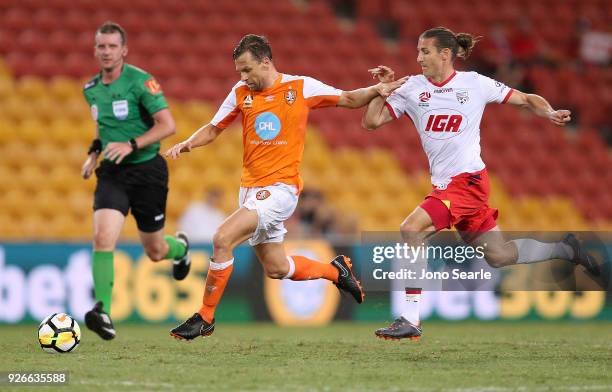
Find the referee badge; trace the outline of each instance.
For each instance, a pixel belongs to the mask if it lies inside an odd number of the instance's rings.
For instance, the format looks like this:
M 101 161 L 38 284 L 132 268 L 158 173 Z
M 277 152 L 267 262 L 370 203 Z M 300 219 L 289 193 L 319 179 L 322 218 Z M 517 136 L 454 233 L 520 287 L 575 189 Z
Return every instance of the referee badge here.
M 128 105 L 128 101 L 126 100 L 121 100 L 117 101 L 113 101 L 112 103 L 113 113 L 115 117 L 119 120 L 124 120 L 128 118 L 129 110 Z

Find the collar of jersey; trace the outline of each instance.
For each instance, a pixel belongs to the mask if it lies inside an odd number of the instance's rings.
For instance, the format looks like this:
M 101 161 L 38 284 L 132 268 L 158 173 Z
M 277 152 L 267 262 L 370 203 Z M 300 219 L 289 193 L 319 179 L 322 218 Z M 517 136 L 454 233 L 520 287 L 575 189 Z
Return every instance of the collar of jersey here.
M 128 64 L 124 62 L 122 68 L 122 70 L 118 78 L 115 80 L 107 84 L 103 82 L 102 71 L 100 71 L 98 75 L 99 75 L 100 82 L 102 86 L 109 86 L 121 79 L 124 74 L 125 74 Z
M 456 71 L 453 71 L 453 72 L 447 79 L 440 83 L 437 83 L 428 78 L 427 79 L 430 83 L 437 87 L 442 87 L 452 80 L 456 75 Z
M 281 72 L 278 76 L 273 83 L 273 85 L 268 88 L 262 90 L 258 92 L 258 94 L 262 94 L 268 92 L 273 89 L 280 85 L 283 75 Z

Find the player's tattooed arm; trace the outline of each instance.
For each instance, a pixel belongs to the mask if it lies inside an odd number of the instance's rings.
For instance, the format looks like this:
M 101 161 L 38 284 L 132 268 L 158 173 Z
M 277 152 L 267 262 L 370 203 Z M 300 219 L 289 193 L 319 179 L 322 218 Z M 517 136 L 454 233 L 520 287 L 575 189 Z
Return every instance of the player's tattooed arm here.
M 571 121 L 571 111 L 562 109 L 558 110 L 553 109 L 549 103 L 541 96 L 533 94 L 526 94 L 517 90 L 513 90 L 507 102 L 509 104 L 522 107 L 530 110 L 534 113 L 539 116 L 548 118 L 554 125 L 562 126 Z

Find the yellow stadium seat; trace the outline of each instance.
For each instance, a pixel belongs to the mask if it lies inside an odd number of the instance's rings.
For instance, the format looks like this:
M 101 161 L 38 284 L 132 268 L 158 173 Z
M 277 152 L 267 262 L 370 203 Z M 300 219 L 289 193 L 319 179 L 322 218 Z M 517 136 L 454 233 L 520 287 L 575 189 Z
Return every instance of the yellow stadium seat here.
M 190 202 L 192 202 L 194 199 L 178 192 L 173 192 L 169 195 L 167 204 L 166 211 L 167 216 L 173 219 L 179 219 L 186 209 Z
M 375 174 L 381 174 L 386 172 L 392 170 L 398 169 L 398 165 L 391 152 L 386 150 L 378 149 L 373 149 L 368 152 L 366 156 L 368 168 Z
M 77 238 L 82 235 L 79 231 L 80 222 L 75 219 L 70 213 L 60 212 L 49 219 L 48 223 L 48 227 L 53 229 L 49 230 L 51 238 L 56 240 L 67 239 L 72 239 Z
M 87 152 L 90 145 L 79 142 L 72 142 L 62 148 L 63 157 L 62 161 L 69 166 L 74 169 L 79 169 L 80 173 L 80 168 L 83 164 L 87 158 Z M 61 146 L 57 145 L 54 145 L 55 148 L 59 150 Z M 98 161 L 100 162 L 103 158 L 99 156 Z
M 48 219 L 67 210 L 64 197 L 51 189 L 45 188 L 41 188 L 36 192 L 35 197 L 32 198 L 31 211 L 39 214 Z
M 21 169 L 16 177 L 16 184 L 21 187 L 25 191 L 34 193 L 38 192 L 41 188 L 47 184 L 48 173 L 39 166 L 31 163 L 26 163 Z
M 75 189 L 82 189 L 82 185 L 85 181 L 80 175 L 80 169 L 63 164 L 57 164 L 52 167 L 45 182 L 49 188 L 64 195 Z
M 3 60 L 4 59 L 0 58 L 0 77 L 12 78 L 13 77 L 11 71 L 7 65 Z
M 30 102 L 43 96 L 48 93 L 48 87 L 44 80 L 40 78 L 33 76 L 25 76 L 19 80 L 16 86 L 18 95 Z
M 31 118 L 26 118 L 21 121 L 18 131 L 18 138 L 26 143 L 31 146 L 47 140 L 48 130 L 48 123 L 44 121 L 43 117 L 35 117 Z
M 210 121 L 214 115 L 214 109 L 209 105 L 203 102 L 197 101 L 190 101 L 183 104 L 183 108 L 184 112 L 192 122 L 198 123 L 202 125 Z
M 52 78 L 48 85 L 48 91 L 55 101 L 59 101 L 64 102 L 72 98 L 82 98 L 82 88 L 80 84 L 72 79 L 60 76 Z
M 30 199 L 29 195 L 23 188 L 14 186 L 3 193 L 0 199 L 3 207 L 2 212 L 18 218 L 28 213 L 29 209 Z
M 76 120 L 65 117 L 58 117 L 49 123 L 47 139 L 54 142 L 58 145 L 64 147 L 75 139 L 78 131 L 74 127 Z M 95 133 L 95 126 L 92 121 L 90 140 L 94 139 Z M 83 130 L 80 132 L 88 132 L 88 130 Z
M 36 118 L 47 122 L 52 120 L 58 116 L 58 102 L 54 101 L 52 97 L 48 95 L 44 95 L 36 98 L 31 98 L 30 104 L 33 108 L 36 114 Z
M 13 95 L 3 99 L 3 103 L 0 106 L 4 117 L 8 118 L 14 122 L 20 122 L 24 119 L 29 118 L 33 118 L 37 116 L 35 109 L 30 105 L 28 99 L 23 97 L 19 95 Z
M 15 88 L 14 84 L 13 79 L 8 76 L 4 75 L 0 75 L 0 99 L 3 101 L 9 97 L 15 94 Z
M 70 121 L 79 122 L 86 119 L 93 121 L 89 107 L 85 101 L 83 97 L 75 97 L 70 99 L 69 99 L 62 105 L 63 109 L 62 118 L 66 119 Z M 92 130 L 94 125 L 92 124 Z
M 139 240 L 139 234 L 137 226 L 134 218 L 132 217 L 128 218 L 130 219 L 126 219 L 121 235 L 120 239 L 124 241 L 127 240 L 131 241 L 135 241 Z
M 21 218 L 18 224 L 19 225 L 19 229 L 22 239 L 34 240 L 38 240 L 45 237 L 50 230 L 49 229 L 48 220 L 44 217 L 42 215 L 31 212 Z
M 43 138 L 40 143 L 33 146 L 32 155 L 37 164 L 48 167 L 52 167 L 58 163 L 58 162 L 62 162 L 65 158 L 63 151 L 56 147 L 51 143 L 45 141 Z
M 8 117 L 0 117 L 0 149 L 5 146 L 9 142 L 17 139 L 19 130 L 19 123 L 14 121 Z M 2 110 L 0 104 L 0 111 Z
M 345 175 L 354 172 L 356 168 L 361 168 L 363 158 L 360 153 L 353 149 L 342 149 L 334 155 L 333 163 L 337 166 L 344 171 Z
M 64 204 L 66 208 L 69 208 L 71 214 L 77 218 L 82 218 L 93 213 L 93 194 L 87 191 L 80 189 L 72 189 L 65 199 Z

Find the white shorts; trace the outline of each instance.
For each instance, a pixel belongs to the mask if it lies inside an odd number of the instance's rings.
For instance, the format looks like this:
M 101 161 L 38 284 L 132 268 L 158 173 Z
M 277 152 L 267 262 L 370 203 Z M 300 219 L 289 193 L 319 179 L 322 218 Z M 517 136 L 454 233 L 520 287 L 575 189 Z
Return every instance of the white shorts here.
M 250 210 L 256 210 L 258 217 L 258 225 L 253 235 L 249 240 L 249 245 L 254 246 L 262 243 L 281 242 L 284 240 L 284 235 L 287 231 L 284 226 L 284 222 L 291 216 L 296 208 L 298 200 L 297 187 L 281 183 L 275 183 L 275 184 L 263 187 L 241 187 L 239 194 L 239 207 L 244 207 Z

